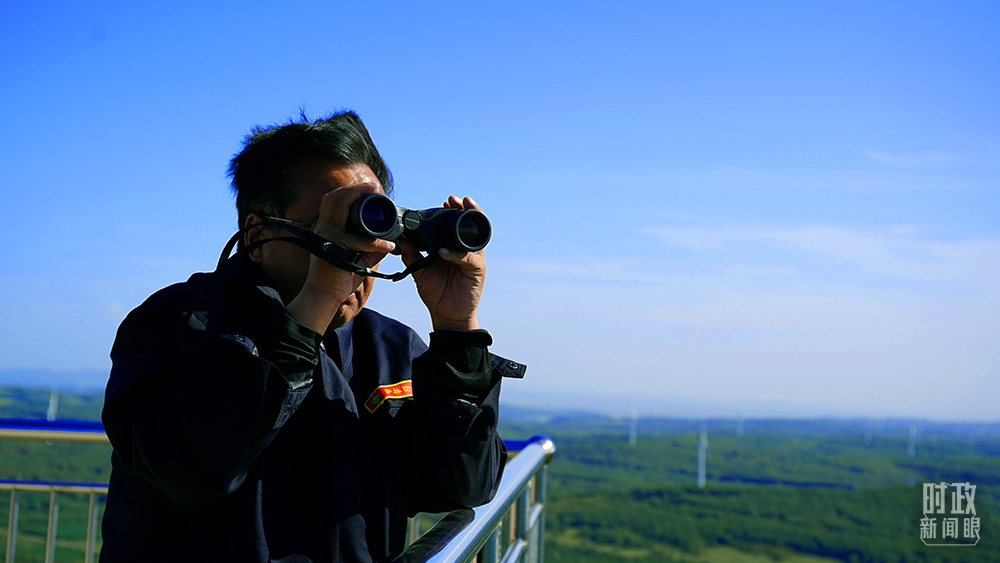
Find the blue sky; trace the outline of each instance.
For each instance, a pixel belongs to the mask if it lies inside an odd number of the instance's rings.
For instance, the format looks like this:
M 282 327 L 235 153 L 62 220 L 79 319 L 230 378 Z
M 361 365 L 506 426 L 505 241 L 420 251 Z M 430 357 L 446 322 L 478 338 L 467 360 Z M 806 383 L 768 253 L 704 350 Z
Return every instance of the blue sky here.
M 395 177 L 400 206 L 433 207 L 450 193 L 472 195 L 484 206 L 496 229 L 487 254 L 490 273 L 479 320 L 495 335 L 494 351 L 529 364 L 528 378 L 504 387 L 510 403 L 685 416 L 849 416 L 995 420 L 1000 387 L 1000 57 L 1000 6 L 992 2 L 801 2 L 437 3 L 240 3 L 0 2 L 0 185 L 7 229 L 0 241 L 0 373 L 31 369 L 74 374 L 101 386 L 115 329 L 127 312 L 160 287 L 212 268 L 236 221 L 224 168 L 250 127 L 349 107 L 361 114 Z M 430 325 L 410 283 L 378 282 L 370 306 L 427 333 Z

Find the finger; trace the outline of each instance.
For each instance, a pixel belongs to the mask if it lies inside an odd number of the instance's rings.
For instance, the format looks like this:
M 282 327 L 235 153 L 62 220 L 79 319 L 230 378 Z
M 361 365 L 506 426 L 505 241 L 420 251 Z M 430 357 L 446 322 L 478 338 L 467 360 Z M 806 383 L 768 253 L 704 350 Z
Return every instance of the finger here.
M 381 252 L 388 253 L 393 251 L 396 246 L 395 242 L 383 239 L 367 237 L 363 235 L 341 231 L 333 231 L 331 236 L 323 238 L 346 249 L 354 251 L 365 252 Z
M 363 239 L 367 241 L 355 250 L 363 252 L 369 252 L 385 254 L 391 253 L 395 250 L 397 245 L 393 242 L 380 239 Z
M 408 266 L 416 260 L 423 256 L 418 251 L 415 245 L 410 241 L 403 239 L 398 240 L 397 248 L 401 259 L 406 266 Z
M 453 250 L 446 248 L 440 248 L 438 252 L 441 258 L 447 261 L 452 262 L 459 262 L 467 256 L 468 252 L 458 251 Z
M 481 211 L 482 207 L 472 198 L 470 196 L 466 196 L 463 198 L 459 198 L 454 195 L 450 195 L 444 206 L 446 207 L 462 209 L 476 209 Z
M 482 252 L 472 252 L 460 251 L 444 248 L 440 248 L 438 254 L 444 260 L 455 264 L 463 270 L 472 271 L 478 271 L 485 269 L 485 261 Z
M 462 202 L 464 209 L 476 209 L 482 211 L 482 207 L 469 196 L 465 196 Z

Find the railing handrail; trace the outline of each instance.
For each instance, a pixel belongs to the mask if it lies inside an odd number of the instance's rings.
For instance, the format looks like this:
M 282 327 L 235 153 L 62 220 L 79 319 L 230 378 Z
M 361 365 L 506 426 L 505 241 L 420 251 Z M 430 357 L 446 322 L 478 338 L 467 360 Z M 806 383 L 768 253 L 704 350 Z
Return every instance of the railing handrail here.
M 18 440 L 75 443 L 110 444 L 101 422 L 97 421 L 69 420 L 47 420 L 16 418 L 0 418 L 0 439 L 7 440 Z
M 69 482 L 59 481 L 37 480 L 18 480 L 2 479 L 0 482 L 0 491 L 47 492 L 53 491 L 63 493 L 70 493 L 81 494 L 94 493 L 104 495 L 108 493 L 108 484 L 104 483 Z
M 550 461 L 555 452 L 555 447 L 552 441 L 543 436 L 536 436 L 529 440 L 516 456 L 508 462 L 494 500 L 487 504 L 474 509 L 474 518 L 472 522 L 449 538 L 448 542 L 425 560 L 429 563 L 447 563 L 471 560 L 484 546 L 513 505 L 521 498 L 521 494 L 533 476 Z
M 100 421 L 66 419 L 46 420 L 40 419 L 18 418 L 0 418 L 0 428 L 5 429 L 24 429 L 74 431 L 83 432 L 104 432 L 103 426 Z

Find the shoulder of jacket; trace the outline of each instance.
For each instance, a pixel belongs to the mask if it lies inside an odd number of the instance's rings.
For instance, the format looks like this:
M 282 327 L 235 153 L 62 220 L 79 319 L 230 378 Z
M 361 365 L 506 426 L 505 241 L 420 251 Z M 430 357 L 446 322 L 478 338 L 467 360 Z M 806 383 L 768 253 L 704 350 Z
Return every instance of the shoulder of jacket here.
M 412 328 L 395 319 L 391 318 L 371 309 L 363 308 L 355 318 L 353 331 L 355 334 L 360 330 L 371 334 L 374 339 L 385 341 L 395 345 L 405 344 L 412 349 L 426 350 L 427 345 Z
M 280 305 L 280 299 L 274 290 L 267 287 L 255 286 L 247 281 L 228 275 L 215 272 L 199 272 L 191 275 L 188 280 L 169 285 L 151 294 L 141 306 L 152 305 L 177 305 L 188 306 L 192 304 L 192 300 L 198 300 L 202 298 L 217 299 L 221 297 L 226 300 L 259 299 L 269 301 L 277 301 Z M 212 285 L 217 283 L 218 287 L 213 290 Z

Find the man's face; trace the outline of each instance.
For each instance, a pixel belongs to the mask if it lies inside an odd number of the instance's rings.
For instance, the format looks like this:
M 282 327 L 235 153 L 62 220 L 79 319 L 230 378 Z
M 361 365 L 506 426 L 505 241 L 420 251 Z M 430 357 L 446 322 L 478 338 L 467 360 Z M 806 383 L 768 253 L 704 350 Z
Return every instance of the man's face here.
M 337 188 L 359 184 L 374 183 L 382 193 L 380 181 L 366 164 L 341 166 L 307 161 L 297 167 L 294 174 L 298 194 L 298 198 L 286 208 L 284 218 L 305 223 L 312 223 L 318 219 L 322 199 L 325 194 Z M 251 253 L 251 259 L 260 265 L 265 275 L 281 295 L 287 305 L 300 291 L 308 274 L 311 255 L 305 250 L 292 244 L 276 241 L 264 245 Z M 373 289 L 374 281 L 373 277 L 364 277 L 352 295 L 340 305 L 330 327 L 334 328 L 345 324 L 361 310 Z M 279 230 L 276 232 L 262 233 L 263 237 L 292 236 L 286 232 Z M 260 216 L 251 214 L 247 222 L 263 220 Z

